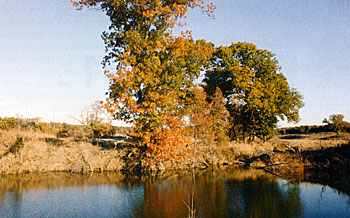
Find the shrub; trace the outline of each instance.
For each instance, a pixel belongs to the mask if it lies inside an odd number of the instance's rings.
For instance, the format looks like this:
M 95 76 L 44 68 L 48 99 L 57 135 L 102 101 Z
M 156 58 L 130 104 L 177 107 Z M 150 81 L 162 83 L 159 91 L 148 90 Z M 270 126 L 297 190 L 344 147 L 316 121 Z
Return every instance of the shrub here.
M 15 128 L 18 124 L 18 119 L 17 119 L 13 117 L 8 117 L 10 118 L 5 117 L 0 120 L 0 128 L 3 129 L 7 130 Z
M 17 135 L 16 140 L 10 148 L 10 152 L 12 153 L 16 153 L 21 149 L 24 147 L 23 137 L 18 137 Z
M 61 128 L 59 130 L 57 134 L 57 137 L 60 138 L 65 138 L 70 136 L 68 126 L 67 124 L 63 123 Z

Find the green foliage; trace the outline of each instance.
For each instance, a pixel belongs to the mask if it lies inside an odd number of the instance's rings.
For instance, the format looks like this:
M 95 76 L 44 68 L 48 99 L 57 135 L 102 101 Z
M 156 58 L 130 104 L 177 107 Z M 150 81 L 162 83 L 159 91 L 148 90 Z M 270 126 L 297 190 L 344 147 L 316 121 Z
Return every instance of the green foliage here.
M 209 96 L 213 95 L 217 86 L 221 89 L 227 102 L 226 107 L 230 113 L 232 125 L 230 132 L 231 137 L 237 139 L 241 136 L 244 138 L 247 134 L 252 139 L 256 136 L 265 140 L 266 138 L 271 137 L 279 119 L 297 122 L 299 119 L 299 109 L 303 106 L 302 97 L 295 89 L 290 88 L 285 77 L 280 71 L 280 67 L 274 54 L 267 50 L 257 49 L 255 45 L 248 43 L 239 42 L 227 47 L 222 46 L 216 49 L 215 56 L 212 60 L 212 67 L 206 71 L 204 82 L 206 83 L 205 90 Z
M 44 122 L 40 122 L 40 118 L 31 118 L 33 119 L 25 118 L 18 118 L 10 117 L 0 118 L 0 129 L 9 130 L 16 128 L 16 129 L 46 133 L 55 135 L 62 138 L 67 137 L 81 138 L 88 137 L 94 137 L 94 130 L 97 137 L 110 136 L 114 135 L 115 133 L 124 135 L 129 133 L 130 127 L 120 127 L 112 126 L 106 119 L 102 114 L 98 114 L 99 118 L 98 119 L 101 123 L 97 124 L 96 119 L 92 119 L 93 116 L 88 117 L 91 122 L 89 122 L 85 125 L 74 125 L 65 123 L 61 123 L 49 122 L 51 123 Z
M 45 133 L 53 134 L 57 134 L 57 128 L 56 128 L 54 123 L 38 122 L 36 123 L 34 123 L 35 131 L 39 131 Z
M 322 126 L 314 125 L 309 126 L 305 125 L 301 125 L 303 126 L 290 127 L 282 128 L 278 129 L 278 133 L 281 134 L 309 134 L 314 133 L 329 132 L 328 126 L 320 125 Z
M 31 119 L 27 118 L 23 118 L 17 117 L 19 118 L 11 117 L 7 117 L 1 118 L 0 116 L 0 129 L 8 130 L 16 128 L 21 129 L 28 130 L 32 130 L 37 128 L 37 123 L 38 123 L 40 119 L 38 118 L 33 118 Z
M 16 140 L 10 148 L 10 152 L 12 153 L 16 153 L 21 149 L 24 147 L 23 137 L 18 137 L 17 135 Z
M 333 114 L 331 115 L 330 115 L 328 120 L 325 118 L 323 121 L 323 123 L 327 123 L 327 127 L 332 131 L 337 133 L 338 134 L 345 131 L 349 128 L 350 124 L 347 122 L 342 119 L 344 119 L 344 115 L 340 114 Z
M 12 129 L 18 126 L 19 122 L 19 120 L 13 117 L 7 117 L 3 118 L 0 118 L 0 128 L 3 129 L 7 130 Z
M 330 119 L 324 118 L 323 123 L 325 123 L 328 125 L 317 125 L 305 126 L 307 125 L 292 127 L 281 128 L 278 130 L 279 134 L 309 134 L 313 133 L 332 132 L 338 132 L 338 134 L 343 131 L 344 132 L 349 132 L 350 134 L 350 122 L 347 122 L 343 120 L 344 116 L 336 116 L 339 118 L 335 118 L 332 114 L 329 118 Z M 342 119 L 337 119 L 340 118 Z

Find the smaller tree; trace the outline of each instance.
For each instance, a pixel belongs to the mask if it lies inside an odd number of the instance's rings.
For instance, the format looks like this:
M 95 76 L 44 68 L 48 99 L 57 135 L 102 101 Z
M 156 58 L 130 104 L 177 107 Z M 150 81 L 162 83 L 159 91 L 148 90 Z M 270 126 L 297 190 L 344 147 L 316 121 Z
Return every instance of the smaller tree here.
M 210 113 L 212 118 L 212 122 L 213 122 L 212 126 L 215 136 L 215 141 L 217 145 L 220 145 L 224 143 L 229 141 L 228 134 L 228 132 L 230 125 L 229 121 L 230 115 L 226 108 L 226 101 L 221 90 L 218 86 L 213 96 L 210 97 L 211 102 L 210 105 Z
M 190 136 L 192 140 L 191 146 L 192 150 L 192 155 L 195 161 L 198 157 L 201 159 L 203 158 L 207 160 L 207 163 L 211 162 L 212 164 L 214 155 L 213 146 L 215 143 L 215 134 L 213 130 L 213 118 L 210 110 L 210 106 L 207 100 L 207 95 L 201 87 L 195 87 L 191 89 L 192 101 L 190 104 L 189 110 L 190 132 Z
M 16 140 L 10 148 L 10 152 L 12 153 L 16 153 L 20 151 L 24 146 L 23 137 L 21 137 L 17 136 L 16 139 Z
M 225 106 L 225 100 L 220 89 L 218 87 L 213 96 L 208 97 L 206 93 L 203 88 L 199 87 L 193 87 L 192 90 L 192 101 L 190 105 L 189 116 L 191 134 L 192 142 L 193 156 L 196 157 L 197 155 L 197 151 L 202 151 L 203 157 L 205 159 L 213 165 L 214 160 L 215 156 L 215 150 L 216 146 L 221 145 L 229 141 L 228 135 L 229 121 L 229 114 Z M 210 99 L 210 103 L 206 100 Z
M 60 127 L 58 132 L 57 135 L 58 138 L 64 138 L 69 137 L 69 129 L 67 124 L 65 123 L 63 123 L 61 127 Z
M 111 123 L 112 119 L 110 117 L 106 112 L 98 101 L 95 102 L 81 112 L 80 119 L 74 118 L 76 120 L 82 124 L 82 125 L 86 125 L 91 131 L 92 135 L 91 136 L 95 138 L 99 138 L 106 135 L 113 135 L 113 128 Z
M 344 119 L 344 115 L 340 114 L 333 114 L 331 115 L 330 115 L 328 120 L 325 118 L 324 117 L 323 123 L 327 123 L 328 124 L 328 128 L 332 131 L 337 133 L 337 135 L 344 131 L 348 124 L 347 122 L 342 119 Z
M 192 90 L 192 100 L 191 105 L 189 111 L 190 124 L 194 141 L 194 143 L 203 146 L 209 146 L 214 143 L 215 135 L 213 131 L 213 118 L 211 112 L 209 103 L 207 101 L 207 96 L 203 89 L 199 87 L 194 87 Z

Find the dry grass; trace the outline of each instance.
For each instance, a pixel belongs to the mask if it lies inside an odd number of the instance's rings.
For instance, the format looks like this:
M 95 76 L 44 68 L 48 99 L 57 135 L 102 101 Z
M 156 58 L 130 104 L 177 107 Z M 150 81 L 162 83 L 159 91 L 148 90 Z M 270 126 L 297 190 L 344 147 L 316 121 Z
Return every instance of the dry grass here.
M 258 153 L 265 152 L 271 152 L 273 149 L 273 144 L 269 143 L 258 143 L 252 142 L 254 143 L 231 143 L 230 147 L 232 148 L 236 156 L 243 156 L 241 155 L 248 156 L 252 156 Z
M 53 135 L 37 132 L 13 130 L 10 131 L 0 130 L 0 174 L 14 174 L 32 172 L 67 171 L 71 172 L 110 171 L 119 171 L 123 169 L 127 169 L 138 163 L 140 159 L 137 154 L 134 159 L 130 158 L 134 153 L 139 154 L 142 151 L 136 151 L 126 148 L 118 150 L 102 150 L 101 148 L 85 142 L 76 142 L 72 139 L 66 139 L 58 142 Z M 350 134 L 345 134 L 338 136 L 332 133 L 325 134 L 293 135 L 276 136 L 268 142 L 264 143 L 260 142 L 252 143 L 228 143 L 223 146 L 218 146 L 214 148 L 214 153 L 209 153 L 205 147 L 203 151 L 197 149 L 197 153 L 194 158 L 176 165 L 171 162 L 167 166 L 166 163 L 161 163 L 164 169 L 171 170 L 186 169 L 192 165 L 202 167 L 209 167 L 212 161 L 216 165 L 235 164 L 242 158 L 258 156 L 265 152 L 273 152 L 275 149 L 283 151 L 287 149 L 284 145 L 289 145 L 298 148 L 303 151 L 308 150 L 315 150 L 338 146 L 349 142 Z M 24 147 L 18 152 L 10 152 L 10 149 L 17 137 L 23 137 Z M 159 166 L 155 166 L 157 172 L 160 168 Z M 51 137 L 52 141 L 44 140 Z
M 75 172 L 102 171 L 106 170 L 111 171 L 119 170 L 123 167 L 121 159 L 123 153 L 115 150 L 103 150 L 99 147 L 94 146 L 88 143 L 82 142 L 75 142 L 71 139 L 64 140 L 62 143 L 49 143 L 44 140 L 48 137 L 54 137 L 47 134 L 25 131 L 20 131 L 16 130 L 6 131 L 0 130 L 0 174 L 14 174 L 30 172 L 66 171 Z M 17 153 L 12 153 L 8 151 L 16 139 L 16 137 L 23 137 L 24 141 L 24 147 Z
M 324 149 L 326 148 L 339 146 L 348 143 L 350 140 L 350 134 L 348 133 L 344 133 L 340 135 L 338 135 L 335 133 L 319 133 L 315 134 L 309 134 L 293 135 L 275 136 L 273 140 L 271 142 L 275 144 L 275 146 L 279 147 L 283 147 L 283 144 L 290 144 L 288 145 L 299 147 L 301 151 L 309 150 L 313 150 Z
M 268 152 L 272 152 L 275 150 L 286 151 L 288 148 L 284 145 L 289 145 L 294 147 L 298 147 L 301 151 L 312 150 L 316 150 L 323 149 L 331 147 L 336 147 L 350 142 L 350 134 L 344 133 L 340 135 L 336 135 L 335 133 L 321 133 L 319 134 L 291 135 L 277 135 L 271 140 L 265 143 L 261 142 L 243 143 L 232 142 L 225 146 L 219 147 L 216 148 L 216 158 L 218 163 L 227 162 L 229 163 L 238 158 L 238 159 L 243 156 L 248 157 L 258 156 L 263 153 Z
M 284 151 L 288 148 L 283 145 L 289 145 L 294 147 L 298 147 L 301 151 L 310 150 L 315 150 L 339 146 L 348 143 L 350 140 L 350 134 L 346 133 L 338 136 L 334 133 L 321 133 L 319 134 L 291 135 L 277 135 L 271 140 L 265 143 L 261 142 L 245 143 L 237 143 L 233 142 L 223 149 L 232 151 L 232 155 L 239 156 L 253 156 L 260 153 L 267 152 L 271 152 L 275 149 Z

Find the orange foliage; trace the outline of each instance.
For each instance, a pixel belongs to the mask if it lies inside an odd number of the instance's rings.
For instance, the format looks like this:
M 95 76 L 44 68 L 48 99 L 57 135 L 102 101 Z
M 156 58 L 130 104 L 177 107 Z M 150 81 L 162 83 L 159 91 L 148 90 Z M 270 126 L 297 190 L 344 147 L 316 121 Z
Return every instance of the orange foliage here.
M 192 136 L 194 140 L 194 144 L 203 147 L 208 147 L 214 144 L 215 140 L 215 133 L 213 130 L 213 117 L 210 109 L 210 105 L 207 101 L 207 96 L 203 89 L 199 87 L 194 87 L 192 90 L 193 97 L 192 101 L 190 105 L 190 120 Z
M 184 124 L 175 117 L 166 121 L 168 127 L 161 129 L 155 129 L 150 140 L 145 138 L 144 141 L 148 141 L 147 146 L 148 149 L 146 154 L 150 157 L 154 157 L 156 160 L 161 161 L 167 160 L 176 161 L 180 161 L 185 159 L 188 155 L 188 149 L 186 148 L 190 141 L 184 136 L 186 135 L 185 131 L 187 131 L 183 127 Z M 148 136 L 143 132 L 141 135 L 144 137 Z
M 175 160 L 183 158 L 184 147 L 188 144 L 185 135 L 185 126 L 182 121 L 186 114 L 188 103 L 187 97 L 196 79 L 200 76 L 200 72 L 204 70 L 204 66 L 208 65 L 213 51 L 213 45 L 202 40 L 193 40 L 190 30 L 178 36 L 172 35 L 171 29 L 176 25 L 183 25 L 177 21 L 181 18 L 186 18 L 186 14 L 189 8 L 201 8 L 203 12 L 212 17 L 215 7 L 212 3 L 208 4 L 201 0 L 85 0 L 75 1 L 71 0 L 72 4 L 79 9 L 85 7 L 100 7 L 110 17 L 111 23 L 109 31 L 104 32 L 102 36 L 105 41 L 107 53 L 103 62 L 104 66 L 112 64 L 116 68 L 113 72 L 106 70 L 105 75 L 109 78 L 110 86 L 104 108 L 117 119 L 123 120 L 134 125 L 134 135 L 143 145 L 147 145 L 147 153 L 159 159 L 171 158 Z

